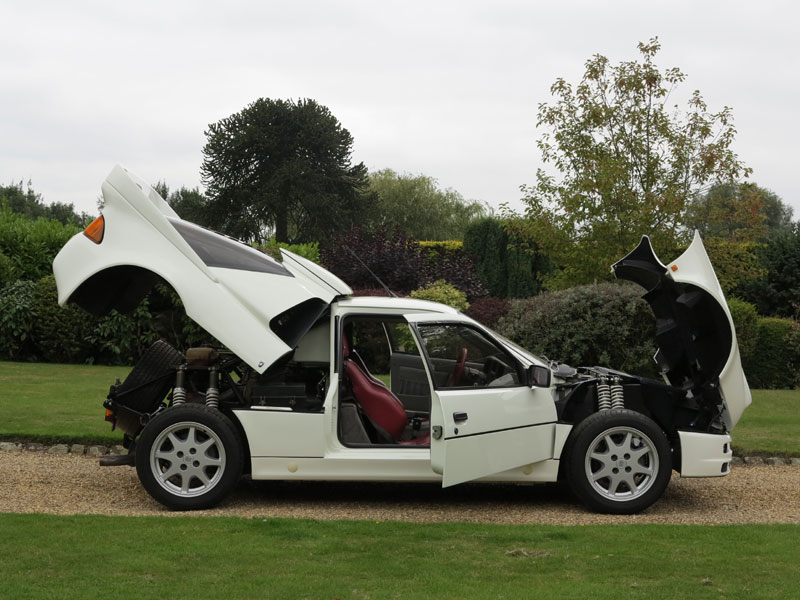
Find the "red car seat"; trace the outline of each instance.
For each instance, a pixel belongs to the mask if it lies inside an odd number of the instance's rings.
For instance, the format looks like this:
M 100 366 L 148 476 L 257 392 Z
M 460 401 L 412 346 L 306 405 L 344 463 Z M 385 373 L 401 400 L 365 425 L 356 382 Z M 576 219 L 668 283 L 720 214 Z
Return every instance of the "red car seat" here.
M 344 338 L 343 345 L 344 371 L 351 385 L 355 399 L 371 422 L 389 435 L 395 443 L 403 445 L 429 445 L 429 434 L 408 441 L 400 441 L 408 422 L 408 418 L 404 406 L 390 390 L 379 380 L 368 374 L 351 356 L 348 342 Z

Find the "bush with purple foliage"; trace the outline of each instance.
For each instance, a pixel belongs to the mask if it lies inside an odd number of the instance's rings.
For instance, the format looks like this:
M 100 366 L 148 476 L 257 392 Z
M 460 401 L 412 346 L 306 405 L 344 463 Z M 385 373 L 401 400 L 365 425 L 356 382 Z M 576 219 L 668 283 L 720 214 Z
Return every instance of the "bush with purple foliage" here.
M 380 230 L 368 232 L 360 228 L 354 229 L 324 245 L 320 251 L 321 264 L 356 289 L 373 289 L 378 287 L 378 283 L 356 256 L 391 289 L 400 295 L 404 295 L 429 283 L 443 279 L 465 293 L 470 300 L 485 295 L 486 291 L 476 274 L 473 260 L 460 249 L 451 249 L 444 247 L 422 248 L 419 242 L 398 231 Z
M 499 298 L 487 296 L 474 300 L 466 311 L 466 314 L 477 321 L 490 328 L 494 328 L 499 320 L 506 315 L 510 307 L 510 300 L 503 298 Z

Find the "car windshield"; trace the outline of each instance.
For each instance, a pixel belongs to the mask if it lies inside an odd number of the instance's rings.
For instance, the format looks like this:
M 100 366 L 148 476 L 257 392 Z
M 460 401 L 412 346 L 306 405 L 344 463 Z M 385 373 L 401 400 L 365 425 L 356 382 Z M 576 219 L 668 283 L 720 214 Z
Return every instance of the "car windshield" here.
M 536 363 L 545 365 L 549 363 L 547 359 L 533 354 L 506 338 L 495 331 L 491 333 L 519 358 L 530 363 Z

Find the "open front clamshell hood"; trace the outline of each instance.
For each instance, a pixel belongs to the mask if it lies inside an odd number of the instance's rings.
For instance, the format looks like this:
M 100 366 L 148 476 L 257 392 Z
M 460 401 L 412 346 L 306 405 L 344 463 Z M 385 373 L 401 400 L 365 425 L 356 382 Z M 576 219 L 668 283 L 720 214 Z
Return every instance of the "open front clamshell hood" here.
M 664 265 L 655 254 L 648 237 L 644 236 L 638 246 L 625 257 L 611 267 L 618 278 L 633 281 L 647 290 L 643 297 L 651 306 L 656 318 L 656 338 L 658 349 L 655 359 L 664 377 L 671 385 L 684 389 L 688 397 L 709 410 L 718 412 L 720 424 L 728 431 L 737 423 L 743 411 L 751 402 L 751 396 L 742 368 L 734 326 L 724 295 L 699 235 L 695 233 L 692 243 L 680 257 L 668 265 Z
M 334 298 L 353 292 L 342 280 L 311 262 L 290 252 L 282 251 L 283 261 L 279 262 L 245 244 L 182 220 L 163 199 L 144 181 L 120 166 L 115 166 L 102 186 L 104 204 L 102 212 L 104 231 L 99 243 L 83 233 L 75 235 L 57 255 L 53 267 L 61 304 L 72 301 L 98 316 L 115 309 L 125 312 L 133 309 L 157 282 L 166 281 L 180 296 L 188 315 L 259 373 L 291 349 L 328 307 Z

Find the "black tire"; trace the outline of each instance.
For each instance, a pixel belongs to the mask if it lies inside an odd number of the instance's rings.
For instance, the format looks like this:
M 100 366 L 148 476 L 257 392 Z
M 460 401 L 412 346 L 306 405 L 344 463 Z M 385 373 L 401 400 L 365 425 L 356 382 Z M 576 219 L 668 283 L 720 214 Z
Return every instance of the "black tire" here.
M 165 410 L 152 419 L 145 428 L 136 445 L 136 470 L 142 485 L 154 499 L 173 510 L 193 510 L 209 508 L 220 502 L 230 491 L 238 481 L 242 472 L 243 454 L 239 436 L 230 420 L 218 410 L 201 405 L 186 404 Z
M 577 425 L 573 431 L 566 449 L 565 475 L 572 491 L 585 506 L 597 512 L 617 514 L 632 514 L 642 511 L 654 503 L 662 494 L 670 480 L 672 465 L 670 445 L 664 432 L 656 423 L 643 414 L 624 409 L 613 409 L 592 414 Z

